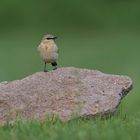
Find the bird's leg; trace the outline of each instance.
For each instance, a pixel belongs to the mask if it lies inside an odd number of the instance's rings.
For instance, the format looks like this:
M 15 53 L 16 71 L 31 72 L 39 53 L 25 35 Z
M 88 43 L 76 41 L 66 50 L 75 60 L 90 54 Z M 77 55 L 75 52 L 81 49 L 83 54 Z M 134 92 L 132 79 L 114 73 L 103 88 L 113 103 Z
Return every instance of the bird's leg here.
M 53 62 L 52 64 L 51 62 L 52 66 L 54 66 L 53 70 L 56 70 L 57 68 L 57 62 Z
M 48 63 L 45 62 L 44 68 L 44 72 L 47 72 L 46 65 Z

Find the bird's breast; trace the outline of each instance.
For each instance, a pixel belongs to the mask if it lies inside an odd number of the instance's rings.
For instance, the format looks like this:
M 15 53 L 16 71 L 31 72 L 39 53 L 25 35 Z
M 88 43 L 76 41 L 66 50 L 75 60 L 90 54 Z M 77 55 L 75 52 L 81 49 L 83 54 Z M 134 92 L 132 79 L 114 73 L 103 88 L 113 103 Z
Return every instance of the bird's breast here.
M 40 47 L 39 52 L 40 50 L 40 54 L 44 61 L 49 62 L 47 63 L 55 62 L 58 58 L 58 52 L 57 54 L 58 50 L 58 49 L 56 45 L 42 45 L 42 47 Z

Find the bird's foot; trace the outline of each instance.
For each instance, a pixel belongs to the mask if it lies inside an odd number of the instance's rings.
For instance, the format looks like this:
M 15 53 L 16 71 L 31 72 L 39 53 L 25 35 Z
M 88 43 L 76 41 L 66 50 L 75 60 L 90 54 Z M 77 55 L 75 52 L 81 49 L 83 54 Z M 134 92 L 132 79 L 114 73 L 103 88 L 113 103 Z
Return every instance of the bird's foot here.
M 58 67 L 54 67 L 53 70 L 56 70 L 57 68 Z
M 46 70 L 44 70 L 44 72 L 49 72 Z

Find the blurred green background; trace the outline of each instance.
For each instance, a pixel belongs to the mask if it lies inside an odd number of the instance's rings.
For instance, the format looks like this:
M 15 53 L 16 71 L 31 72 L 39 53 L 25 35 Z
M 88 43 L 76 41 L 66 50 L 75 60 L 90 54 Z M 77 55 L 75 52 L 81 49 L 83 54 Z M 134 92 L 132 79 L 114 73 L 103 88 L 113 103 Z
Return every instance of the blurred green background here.
M 140 1 L 136 0 L 64 0 L 42 0 L 38 1 L 32 0 L 0 0 L 0 81 L 20 79 L 35 72 L 43 70 L 43 63 L 36 49 L 41 40 L 44 35 L 49 33 L 57 35 L 59 38 L 57 41 L 60 51 L 59 63 L 59 67 L 74 66 L 84 68 L 96 69 L 106 73 L 125 75 L 130 76 L 134 82 L 134 90 L 124 99 L 122 107 L 124 112 L 132 115 L 135 113 L 139 112 L 140 98 L 140 67 L 139 63 L 140 43 Z M 51 69 L 50 65 L 48 69 Z

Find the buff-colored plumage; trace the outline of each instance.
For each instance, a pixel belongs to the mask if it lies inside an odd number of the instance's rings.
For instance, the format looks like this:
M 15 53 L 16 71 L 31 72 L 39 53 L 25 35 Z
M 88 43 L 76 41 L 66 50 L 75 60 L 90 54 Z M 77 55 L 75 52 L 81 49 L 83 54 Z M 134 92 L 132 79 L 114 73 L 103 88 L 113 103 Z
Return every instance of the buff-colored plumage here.
M 50 63 L 55 62 L 58 58 L 58 48 L 54 41 L 52 40 L 43 40 L 39 46 L 38 45 L 38 49 L 42 58 L 45 62 Z
M 46 35 L 42 40 L 38 47 L 38 50 L 40 53 L 41 58 L 44 60 L 45 64 L 48 63 L 53 63 L 51 64 L 56 63 L 57 66 L 56 60 L 57 62 L 58 56 L 58 48 L 54 40 L 57 38 L 52 35 Z

